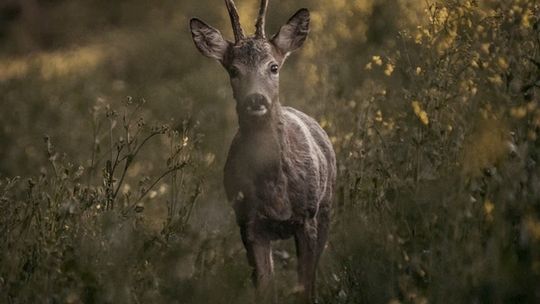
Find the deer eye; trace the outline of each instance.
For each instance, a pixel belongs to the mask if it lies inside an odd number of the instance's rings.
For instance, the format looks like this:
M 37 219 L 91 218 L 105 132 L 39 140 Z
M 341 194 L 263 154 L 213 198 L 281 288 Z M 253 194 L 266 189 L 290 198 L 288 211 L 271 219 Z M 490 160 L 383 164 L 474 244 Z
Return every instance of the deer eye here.
M 273 74 L 277 74 L 279 70 L 279 66 L 276 64 L 272 64 L 270 68 L 270 70 Z
M 229 70 L 230 77 L 232 78 L 236 78 L 238 77 L 240 73 L 238 69 L 239 68 L 233 67 L 232 66 Z

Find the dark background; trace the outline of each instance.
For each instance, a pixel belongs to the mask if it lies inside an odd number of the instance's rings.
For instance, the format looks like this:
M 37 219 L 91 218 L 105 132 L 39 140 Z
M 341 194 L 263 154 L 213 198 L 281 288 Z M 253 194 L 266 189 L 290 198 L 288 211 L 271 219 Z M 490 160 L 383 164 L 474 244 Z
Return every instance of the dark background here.
M 194 303 L 227 303 L 248 301 L 252 296 L 250 274 L 230 208 L 221 185 L 223 161 L 237 124 L 228 76 L 219 64 L 200 55 L 191 41 L 187 20 L 196 15 L 232 37 L 227 12 L 223 1 L 159 1 L 5 0 L 0 3 L 0 221 L 0 301 L 8 303 L 33 302 Z M 333 218 L 333 232 L 319 271 L 320 303 L 537 303 L 540 299 L 540 236 L 539 111 L 540 61 L 539 8 L 535 1 L 516 0 L 450 1 L 367 0 L 311 1 L 270 1 L 266 32 L 273 33 L 300 7 L 310 8 L 312 29 L 304 47 L 290 57 L 281 75 L 281 102 L 297 108 L 316 118 L 330 135 L 338 157 L 339 174 Z M 295 277 L 294 249 L 290 241 L 276 244 L 276 273 L 280 300 L 289 302 Z M 252 33 L 258 5 L 257 1 L 237 0 L 243 28 Z

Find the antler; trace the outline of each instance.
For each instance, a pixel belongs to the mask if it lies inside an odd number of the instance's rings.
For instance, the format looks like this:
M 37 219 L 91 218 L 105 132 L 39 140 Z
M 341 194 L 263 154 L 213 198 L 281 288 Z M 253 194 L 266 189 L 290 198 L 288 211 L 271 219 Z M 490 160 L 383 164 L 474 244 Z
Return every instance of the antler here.
M 265 33 L 265 20 L 268 3 L 268 0 L 261 0 L 261 3 L 259 13 L 257 19 L 255 36 L 258 38 L 266 38 Z
M 243 31 L 241 27 L 239 18 L 237 10 L 233 0 L 225 0 L 225 3 L 227 7 L 231 21 L 231 22 L 236 43 L 245 38 Z

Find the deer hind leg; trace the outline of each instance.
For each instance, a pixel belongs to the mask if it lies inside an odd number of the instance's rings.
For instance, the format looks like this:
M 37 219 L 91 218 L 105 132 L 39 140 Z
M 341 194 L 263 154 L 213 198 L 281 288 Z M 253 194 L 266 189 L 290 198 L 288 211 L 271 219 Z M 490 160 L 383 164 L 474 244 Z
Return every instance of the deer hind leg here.
M 316 271 L 319 255 L 316 220 L 314 219 L 308 219 L 301 229 L 300 227 L 295 234 L 295 241 L 298 260 L 298 279 L 301 290 L 301 294 L 303 302 L 312 303 L 315 301 L 315 291 Z
M 329 231 L 330 221 L 329 212 L 326 210 L 320 209 L 318 214 L 317 233 L 317 248 L 315 265 L 316 269 L 320 259 L 323 252 L 326 247 Z M 313 294 L 315 301 L 317 298 L 317 291 L 318 290 L 314 289 Z
M 252 267 L 252 281 L 257 290 L 257 296 L 263 303 L 270 302 L 275 302 L 275 292 L 272 278 L 273 276 L 273 267 L 272 252 L 270 240 L 261 238 L 254 237 L 250 235 L 247 227 L 241 227 L 241 234 L 246 252 L 249 265 Z

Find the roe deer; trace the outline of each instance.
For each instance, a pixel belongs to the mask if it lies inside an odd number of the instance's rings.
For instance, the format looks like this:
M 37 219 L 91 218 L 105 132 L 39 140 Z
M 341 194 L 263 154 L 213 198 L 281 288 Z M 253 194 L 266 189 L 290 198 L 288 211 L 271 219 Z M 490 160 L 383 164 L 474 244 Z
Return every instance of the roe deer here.
M 279 72 L 287 56 L 303 44 L 308 34 L 310 17 L 308 9 L 301 9 L 290 18 L 270 40 L 266 38 L 264 27 L 268 0 L 262 0 L 256 24 L 255 36 L 245 37 L 233 0 L 225 0 L 230 17 L 234 34 L 234 42 L 226 40 L 219 31 L 196 18 L 190 19 L 190 28 L 195 45 L 203 55 L 218 60 L 229 74 L 238 117 L 239 129 L 231 145 L 224 170 L 224 184 L 227 196 L 233 205 L 249 264 L 253 269 L 253 282 L 263 296 L 270 289 L 273 270 L 271 241 L 294 236 L 298 260 L 298 277 L 301 294 L 308 303 L 314 301 L 316 269 L 321 254 L 326 244 L 330 221 L 331 204 L 336 176 L 336 165 L 335 154 L 328 136 L 315 120 L 298 110 L 280 105 L 279 99 Z

